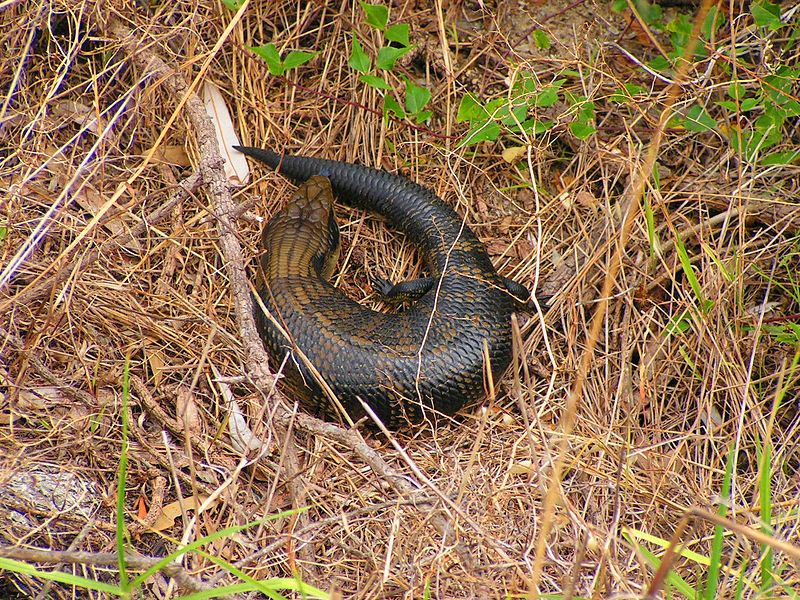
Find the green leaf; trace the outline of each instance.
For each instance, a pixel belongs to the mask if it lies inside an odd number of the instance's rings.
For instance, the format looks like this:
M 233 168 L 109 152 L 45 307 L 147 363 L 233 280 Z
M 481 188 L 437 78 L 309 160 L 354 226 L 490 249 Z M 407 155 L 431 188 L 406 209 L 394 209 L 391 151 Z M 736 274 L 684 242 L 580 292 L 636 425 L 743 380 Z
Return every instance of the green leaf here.
M 594 102 L 588 101 L 586 97 L 582 95 L 577 95 L 565 90 L 564 95 L 566 100 L 573 106 L 577 108 L 576 120 L 583 123 L 588 123 L 593 119 L 595 106 Z
M 645 94 L 649 91 L 644 87 L 636 84 L 630 83 L 625 83 L 623 87 L 627 93 L 631 96 L 635 96 L 641 94 Z
M 765 81 L 768 80 L 775 83 L 776 87 L 777 87 L 787 94 L 791 96 L 800 77 L 800 67 L 792 67 L 785 65 L 780 65 L 775 69 L 774 74 L 765 78 Z M 776 80 L 782 80 L 782 84 L 778 84 Z
M 266 63 L 271 74 L 281 76 L 285 70 L 281 61 L 279 52 L 274 44 L 270 43 L 257 47 L 247 46 L 247 48 L 263 59 Z
M 666 29 L 671 32 L 670 38 L 675 49 L 680 51 L 681 54 L 683 49 L 687 44 L 691 34 L 692 24 L 688 15 L 680 14 L 678 16 L 667 24 Z
M 485 106 L 488 115 L 494 118 L 498 117 L 498 111 L 506 104 L 506 100 L 505 96 L 500 98 L 496 98 L 487 102 Z
M 748 111 L 752 110 L 760 105 L 760 101 L 759 98 L 746 98 L 742 101 L 740 109 L 743 111 Z
M 779 325 L 763 324 L 763 330 L 772 337 L 778 342 L 787 344 L 796 345 L 800 339 L 800 332 L 797 325 L 789 323 L 785 325 Z
M 764 77 L 764 84 L 762 88 L 766 96 L 774 105 L 774 113 L 783 117 L 796 116 L 800 115 L 800 104 L 795 98 L 793 91 L 793 87 L 800 78 L 800 69 L 783 66 L 777 69 L 776 74 Z M 765 111 L 769 108 L 766 104 Z
M 609 101 L 618 104 L 623 104 L 630 100 L 628 96 L 617 91 L 613 93 L 609 96 Z
M 538 48 L 546 50 L 551 48 L 551 42 L 549 38 L 545 32 L 541 29 L 537 29 L 533 31 L 534 42 Z
M 579 139 L 583 140 L 587 138 L 597 130 L 593 126 L 580 122 L 574 122 L 569 124 L 569 128 L 573 135 Z
M 667 128 L 672 129 L 685 129 L 685 119 L 680 115 L 676 114 L 672 114 L 668 119 L 667 124 Z
M 383 35 L 387 41 L 399 43 L 406 47 L 410 45 L 409 36 L 409 32 L 410 28 L 408 24 L 396 24 L 387 28 Z
M 364 52 L 360 43 L 355 34 L 353 33 L 351 53 L 348 63 L 350 67 L 359 72 L 364 73 L 368 73 L 370 69 L 371 65 L 369 57 Z
M 552 84 L 539 91 L 535 99 L 535 105 L 543 108 L 551 106 L 557 102 L 560 89 L 560 86 Z
M 652 69 L 659 71 L 664 71 L 671 68 L 671 63 L 663 56 L 659 55 L 651 60 L 648 64 Z
M 759 164 L 767 166 L 772 165 L 788 165 L 796 162 L 800 156 L 800 150 L 793 151 L 785 151 L 773 153 L 766 156 L 759 160 Z
M 716 121 L 708 114 L 704 107 L 698 105 L 694 105 L 687 110 L 685 126 L 687 130 L 695 132 L 703 132 L 713 130 L 717 125 Z
M 535 77 L 528 72 L 522 70 L 515 81 L 511 92 L 516 96 L 529 95 L 535 94 L 537 87 L 537 81 Z
M 728 138 L 735 152 L 745 154 L 749 154 L 745 151 L 748 146 L 752 137 L 752 133 L 748 130 L 741 131 L 738 127 L 733 126 L 728 134 Z
M 764 136 L 774 129 L 777 129 L 782 123 L 782 119 L 768 112 L 758 117 L 755 122 L 755 129 Z
M 368 24 L 382 31 L 385 29 L 388 22 L 388 7 L 384 5 L 372 5 L 368 4 L 362 0 L 358 0 L 365 13 L 365 19 Z
M 477 99 L 470 93 L 467 93 L 461 98 L 456 117 L 456 121 L 459 122 L 468 121 L 473 122 L 477 120 L 486 120 L 490 115 Z
M 294 51 L 290 52 L 284 61 L 281 60 L 279 52 L 274 44 L 270 43 L 257 47 L 247 47 L 265 61 L 271 74 L 281 76 L 288 70 L 295 68 L 307 62 L 318 54 L 301 51 Z
M 797 80 L 800 75 L 800 69 L 793 68 L 786 66 L 782 66 L 777 69 L 775 73 L 764 78 L 766 93 L 777 103 L 787 100 L 791 95 L 792 89 Z
M 500 126 L 490 119 L 488 119 L 474 125 L 459 144 L 458 147 L 474 144 L 483 141 L 494 141 L 499 137 L 500 131 Z
M 532 118 L 525 121 L 521 124 L 523 130 L 531 134 L 536 135 L 543 133 L 554 126 L 554 121 L 542 121 L 536 118 Z
M 387 90 L 392 90 L 391 85 L 382 78 L 378 76 L 363 74 L 359 76 L 359 81 L 378 89 Z
M 0 226 L 0 242 L 2 242 L 7 236 L 8 232 L 8 228 L 5 226 Z
M 725 23 L 725 14 L 719 11 L 717 6 L 715 5 L 711 7 L 708 13 L 701 29 L 701 34 L 705 40 L 710 40 L 713 33 L 719 30 Z
M 514 105 L 507 104 L 503 105 L 497 115 L 503 125 L 509 127 L 513 127 L 525 120 L 527 116 L 528 108 L 527 104 L 518 102 Z
M 585 101 L 580 104 L 577 119 L 582 122 L 587 123 L 594 118 L 595 107 L 595 103 L 591 101 Z
M 429 101 L 431 97 L 431 92 L 426 88 L 415 85 L 410 80 L 406 79 L 406 95 L 405 102 L 407 111 L 412 114 L 419 113 Z
M 291 51 L 287 56 L 283 63 L 284 69 L 289 70 L 297 67 L 309 61 L 316 56 L 319 52 Z
M 389 113 L 393 113 L 402 119 L 406 117 L 406 114 L 404 110 L 397 100 L 391 94 L 387 94 L 384 98 L 384 115 L 388 115 Z
M 773 31 L 778 29 L 784 25 L 780 19 L 781 12 L 780 7 L 766 0 L 751 3 L 750 10 L 756 24 L 762 27 L 768 27 Z
M 564 90 L 564 99 L 571 105 L 569 106 L 574 106 L 587 98 L 581 95 L 577 95 L 569 90 Z
M 612 11 L 619 13 L 628 8 L 628 4 L 626 0 L 614 0 L 612 4 Z
M 433 115 L 433 111 L 427 110 L 423 110 L 413 115 L 417 123 L 422 123 L 430 119 Z
M 669 323 L 665 329 L 664 335 L 674 335 L 684 333 L 690 329 L 691 325 L 690 321 L 686 317 L 688 311 L 685 311 L 677 316 L 670 317 Z
M 786 102 L 781 105 L 778 110 L 781 117 L 784 118 L 795 117 L 800 116 L 800 103 L 796 100 L 790 98 L 786 98 Z
M 746 95 L 746 90 L 743 84 L 737 81 L 732 81 L 728 86 L 726 92 L 729 97 L 735 100 L 739 100 L 743 99 Z
M 656 4 L 651 4 L 643 0 L 635 0 L 634 5 L 637 12 L 647 24 L 659 28 L 662 15 L 662 10 L 660 6 Z
M 380 48 L 376 61 L 376 66 L 380 69 L 389 71 L 393 69 L 396 61 L 402 56 L 406 54 L 415 47 L 414 46 L 401 48 L 385 47 L 387 46 Z
M 512 108 L 511 112 L 513 116 L 507 119 L 509 126 L 515 125 L 522 122 L 527 119 L 528 113 L 528 104 L 518 104 Z
M 222 0 L 226 8 L 231 11 L 237 11 L 241 7 L 245 0 Z

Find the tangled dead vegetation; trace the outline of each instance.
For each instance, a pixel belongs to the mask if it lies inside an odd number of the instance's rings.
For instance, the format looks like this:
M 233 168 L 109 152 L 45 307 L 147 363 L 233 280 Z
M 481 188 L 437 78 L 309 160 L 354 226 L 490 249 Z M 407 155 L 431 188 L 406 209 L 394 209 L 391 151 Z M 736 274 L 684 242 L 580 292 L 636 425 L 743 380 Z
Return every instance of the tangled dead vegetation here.
M 601 3 L 487 7 L 488 3 L 403 3 L 392 6 L 391 20 L 410 24 L 415 50 L 386 77 L 399 90 L 407 76 L 432 91 L 433 117 L 421 124 L 382 119 L 383 97 L 347 64 L 353 31 L 367 48 L 380 43 L 358 6 L 265 1 L 232 12 L 217 2 L 175 2 L 147 7 L 127 1 L 0 3 L 2 105 L 0 139 L 0 556 L 116 582 L 116 484 L 127 416 L 128 456 L 124 514 L 130 569 L 146 569 L 181 543 L 278 515 L 203 547 L 258 580 L 296 576 L 318 588 L 356 598 L 490 598 L 541 591 L 565 597 L 638 597 L 665 584 L 662 563 L 693 590 L 704 580 L 716 530 L 721 532 L 721 570 L 716 598 L 761 595 L 764 557 L 769 552 L 776 596 L 800 586 L 797 363 L 800 304 L 800 176 L 796 162 L 766 166 L 739 153 L 719 131 L 676 129 L 660 117 L 665 106 L 701 105 L 711 113 L 730 73 L 711 57 L 693 66 L 682 87 L 670 86 L 639 68 L 660 42 Z M 261 170 L 244 189 L 228 187 L 218 146 L 194 86 L 210 80 L 222 90 L 244 143 L 385 167 L 432 188 L 460 211 L 488 247 L 500 272 L 553 297 L 548 313 L 521 317 L 514 366 L 483 409 L 387 437 L 317 422 L 276 393 L 248 311 L 261 220 L 276 212 L 292 185 Z M 536 136 L 458 147 L 467 126 L 455 119 L 464 92 L 484 100 L 501 96 L 521 70 L 546 83 L 568 70 L 567 89 L 594 102 L 597 132 L 581 142 L 570 127 L 571 107 L 561 101 L 542 109 L 555 126 Z M 400 236 L 357 210 L 338 210 L 345 244 L 335 283 L 356 300 L 371 302 L 370 274 L 398 280 L 418 275 L 419 264 Z M 145 597 L 172 597 L 178 589 L 199 591 L 238 580 L 204 554 L 192 553 L 145 582 Z M 269 43 L 318 53 L 310 62 L 280 78 L 246 47 Z M 0 595 L 71 597 L 73 588 L 0 570 Z M 752 53 L 764 52 L 763 72 L 749 73 L 753 87 L 775 68 L 770 59 L 798 67 L 798 52 L 784 39 L 752 37 Z M 799 147 L 797 118 L 784 122 L 775 152 Z M 235 400 L 262 445 L 250 446 L 230 401 Z M 741 17 L 718 34 L 738 40 L 753 24 Z M 612 98 L 625 83 L 646 90 L 622 104 Z M 729 465 L 733 472 L 725 518 L 718 517 Z M 530 41 L 534 30 L 545 31 L 554 46 L 545 50 Z M 122 410 L 125 361 L 130 371 L 127 410 Z M 500 156 L 516 144 L 522 153 L 509 163 Z M 195 500 L 208 508 L 195 516 Z

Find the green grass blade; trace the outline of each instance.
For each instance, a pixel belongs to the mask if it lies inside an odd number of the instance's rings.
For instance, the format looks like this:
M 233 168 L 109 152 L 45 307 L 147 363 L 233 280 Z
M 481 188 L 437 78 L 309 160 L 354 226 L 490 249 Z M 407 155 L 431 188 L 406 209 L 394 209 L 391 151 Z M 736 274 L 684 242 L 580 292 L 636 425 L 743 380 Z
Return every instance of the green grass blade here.
M 737 585 L 734 600 L 741 600 L 744 590 L 745 574 L 747 571 L 747 565 L 749 561 L 745 557 L 745 560 L 741 567 L 740 576 Z
M 644 200 L 644 211 L 646 222 L 647 232 L 651 259 L 655 258 L 657 251 L 657 244 L 654 217 L 649 195 L 645 193 Z
M 131 589 L 129 584 L 125 556 L 125 490 L 127 478 L 128 425 L 129 379 L 130 358 L 126 358 L 124 368 L 122 398 L 122 440 L 118 473 L 116 519 L 116 540 L 120 578 L 120 585 L 122 589 L 127 591 Z
M 159 561 L 133 580 L 132 586 L 138 586 L 149 577 L 184 554 L 199 549 L 204 545 L 217 539 L 240 532 L 262 524 L 268 521 L 280 518 L 307 510 L 307 506 L 302 508 L 286 511 L 249 523 L 243 525 L 233 526 L 226 528 L 197 540 L 177 550 Z
M 202 551 L 197 552 L 217 565 L 221 567 L 250 585 L 255 586 L 252 588 L 272 597 L 276 590 L 287 590 L 299 592 L 305 597 L 311 597 L 323 600 L 330 600 L 330 595 L 326 592 L 303 582 L 299 577 L 291 578 L 276 578 L 260 581 L 253 578 L 225 560 Z
M 666 577 L 666 584 L 675 588 L 681 594 L 688 599 L 693 600 L 698 597 L 695 589 L 688 583 L 674 572 L 670 570 Z M 636 542 L 634 538 L 626 531 L 622 534 L 641 554 L 650 565 L 656 570 L 661 566 L 661 559 L 651 552 Z
M 771 454 L 771 446 L 769 440 L 765 437 L 759 452 L 759 500 L 761 512 L 761 531 L 771 536 L 771 483 L 769 478 Z M 771 546 L 762 545 L 760 562 L 761 584 L 761 591 L 766 593 L 772 586 L 773 556 Z
M 702 294 L 702 290 L 693 268 L 684 244 L 680 237 L 676 234 L 675 238 L 676 246 L 676 250 L 684 273 L 697 299 L 697 306 L 702 309 L 705 305 Z
M 176 600 L 204 600 L 210 598 L 216 598 L 225 595 L 233 596 L 235 594 L 241 594 L 255 591 L 258 589 L 250 583 L 241 582 L 212 589 L 199 591 L 176 598 Z M 265 595 L 273 600 L 287 600 L 285 596 L 273 592 Z
M 714 529 L 714 536 L 712 542 L 709 569 L 704 591 L 704 596 L 705 600 L 713 600 L 716 596 L 717 589 L 721 567 L 721 562 L 724 528 L 720 525 L 716 525 Z M 717 512 L 719 516 L 724 517 L 727 512 L 730 501 L 731 491 L 731 482 L 733 469 L 733 465 L 735 461 L 735 447 L 731 447 L 729 452 L 725 470 L 720 498 L 720 504 Z
M 52 571 L 40 570 L 30 564 L 6 558 L 0 558 L 0 571 L 7 571 L 14 572 L 85 589 L 93 590 L 117 596 L 123 596 L 128 593 L 118 586 L 97 581 L 61 571 Z

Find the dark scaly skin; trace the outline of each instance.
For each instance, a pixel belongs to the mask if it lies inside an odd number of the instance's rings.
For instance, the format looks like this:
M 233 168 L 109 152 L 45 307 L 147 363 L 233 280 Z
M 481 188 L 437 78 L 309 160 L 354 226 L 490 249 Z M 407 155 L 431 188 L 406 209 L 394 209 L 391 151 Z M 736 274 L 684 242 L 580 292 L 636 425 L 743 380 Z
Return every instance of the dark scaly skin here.
M 235 147 L 296 180 L 304 181 L 293 200 L 267 224 L 263 234 L 264 256 L 261 264 L 265 279 L 259 291 L 264 304 L 290 337 L 291 341 L 257 308 L 257 324 L 276 368 L 289 351 L 290 357 L 284 370 L 288 386 L 307 410 L 327 418 L 338 416 L 337 407 L 323 391 L 298 349 L 330 386 L 340 404 L 354 421 L 365 414 L 358 397 L 367 402 L 389 428 L 398 428 L 438 412 L 450 415 L 485 396 L 485 366 L 487 356 L 495 383 L 500 379 L 511 359 L 511 314 L 530 298 L 524 287 L 498 275 L 481 243 L 456 212 L 426 188 L 387 172 L 353 164 L 299 156 L 284 156 L 257 148 Z M 419 299 L 407 310 L 398 314 L 383 314 L 364 307 L 337 291 L 327 280 L 338 252 L 338 230 L 334 221 L 332 190 L 342 202 L 382 214 L 419 247 L 431 278 L 402 283 L 391 290 L 391 284 L 376 279 L 376 286 L 384 295 L 404 297 L 409 290 Z

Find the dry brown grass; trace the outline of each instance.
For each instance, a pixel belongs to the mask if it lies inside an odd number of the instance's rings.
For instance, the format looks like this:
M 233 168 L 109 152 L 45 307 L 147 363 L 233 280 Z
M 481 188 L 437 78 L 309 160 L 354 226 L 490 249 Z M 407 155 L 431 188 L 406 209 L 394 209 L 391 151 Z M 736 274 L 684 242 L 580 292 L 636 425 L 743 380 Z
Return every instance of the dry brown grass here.
M 587 333 L 617 249 L 623 217 L 668 93 L 661 84 L 635 103 L 613 104 L 608 99 L 622 81 L 650 86 L 651 80 L 606 41 L 618 40 L 635 54 L 652 53 L 604 5 L 530 7 L 556 44 L 548 53 L 516 40 L 534 23 L 518 8 L 482 12 L 470 2 L 450 2 L 441 14 L 424 2 L 395 5 L 391 21 L 410 23 L 416 40 L 432 50 L 398 72 L 420 78 L 433 93 L 434 117 L 427 132 L 380 119 L 381 95 L 359 82 L 347 63 L 352 30 L 372 54 L 379 41 L 356 7 L 269 1 L 250 7 L 214 56 L 206 76 L 225 92 L 244 143 L 400 170 L 454 204 L 487 243 L 500 272 L 555 296 L 548 315 L 522 319 L 518 359 L 485 412 L 395 436 L 407 457 L 382 438 L 365 434 L 386 462 L 403 472 L 419 491 L 402 497 L 340 441 L 298 431 L 288 442 L 300 454 L 299 472 L 287 482 L 287 447 L 282 430 L 260 416 L 270 404 L 247 382 L 230 384 L 262 438 L 274 441 L 271 454 L 242 470 L 228 433 L 226 391 L 213 372 L 232 378 L 247 372 L 211 199 L 197 182 L 197 133 L 160 78 L 144 78 L 130 56 L 147 48 L 191 82 L 233 17 L 218 3 L 172 2 L 146 10 L 129 1 L 0 3 L 2 109 L 0 127 L 0 265 L 10 278 L 0 286 L 0 468 L 2 544 L 65 550 L 113 550 L 114 495 L 121 441 L 121 376 L 128 357 L 132 379 L 130 468 L 126 501 L 132 552 L 161 557 L 183 541 L 297 506 L 311 507 L 302 517 L 282 517 L 210 545 L 209 552 L 242 565 L 255 578 L 298 575 L 318 587 L 356 598 L 409 597 L 464 598 L 529 594 L 536 579 L 542 592 L 589 597 L 641 597 L 656 573 L 624 532 L 634 530 L 668 542 L 677 528 L 685 548 L 708 557 L 715 525 L 697 514 L 682 522 L 689 509 L 717 510 L 727 453 L 738 450 L 728 517 L 741 526 L 725 530 L 719 598 L 735 597 L 738 568 L 745 574 L 744 598 L 760 597 L 759 584 L 760 473 L 771 481 L 772 524 L 765 528 L 775 546 L 774 566 L 791 588 L 798 589 L 800 463 L 797 373 L 790 367 L 797 347 L 765 331 L 764 326 L 796 324 L 800 306 L 798 228 L 800 177 L 797 166 L 765 168 L 744 161 L 719 134 L 666 130 L 658 154 L 661 187 L 647 186 L 661 252 L 651 258 L 645 217 L 637 212 L 567 434 L 561 426 L 587 349 Z M 582 143 L 570 136 L 568 106 L 560 103 L 546 111 L 561 124 L 530 144 L 530 156 L 516 168 L 501 160 L 502 143 L 459 149 L 455 107 L 465 90 L 484 98 L 500 95 L 516 65 L 546 82 L 565 67 L 581 73 L 566 85 L 596 102 L 599 133 Z M 350 296 L 370 302 L 368 275 L 376 273 L 396 280 L 414 275 L 419 265 L 398 234 L 362 212 L 342 208 L 343 260 L 336 281 Z M 161 534 L 144 533 L 134 518 L 141 498 L 153 513 L 179 496 L 221 491 L 218 503 L 190 530 L 182 519 Z M 243 47 L 270 41 L 285 49 L 318 50 L 318 57 L 282 80 Z M 699 101 L 713 111 L 730 75 L 703 62 L 676 99 L 678 107 Z M 235 197 L 263 217 L 274 213 L 292 186 L 279 176 L 259 170 L 257 181 Z M 60 505 L 35 505 L 7 493 L 11 482 L 32 474 L 45 481 L 57 471 L 75 476 L 62 481 Z M 440 52 L 441 23 L 457 23 L 460 47 L 450 79 Z M 198 580 L 219 585 L 232 577 L 198 554 L 183 564 Z M 682 240 L 709 306 L 703 313 L 682 269 L 675 243 Z M 250 260 L 258 254 L 258 222 L 238 220 L 239 240 Z M 41 581 L 0 572 L 0 592 L 41 590 Z M 681 556 L 671 563 L 676 573 L 695 586 L 708 568 Z M 167 579 L 155 577 L 146 585 L 146 598 L 174 592 Z M 797 55 L 780 55 L 780 39 L 762 47 L 753 48 L 797 65 Z M 115 576 L 90 563 L 75 571 L 111 581 Z M 785 131 L 784 148 L 800 145 L 796 119 Z M 112 21 L 131 29 L 135 44 L 121 45 Z M 165 136 L 153 161 L 132 177 L 162 132 Z M 444 514 L 457 540 L 443 536 L 432 518 Z M 687 331 L 669 336 L 671 321 L 686 311 Z M 750 22 L 742 18 L 719 35 L 739 37 Z M 765 439 L 772 444 L 771 464 L 758 464 Z M 195 409 L 187 423 L 180 421 L 177 405 Z M 556 503 L 543 510 L 543 498 L 554 485 Z M 54 587 L 52 597 L 70 597 L 68 587 Z M 663 547 L 642 541 L 644 547 L 662 557 Z M 553 464 L 562 465 L 560 483 L 553 480 Z

